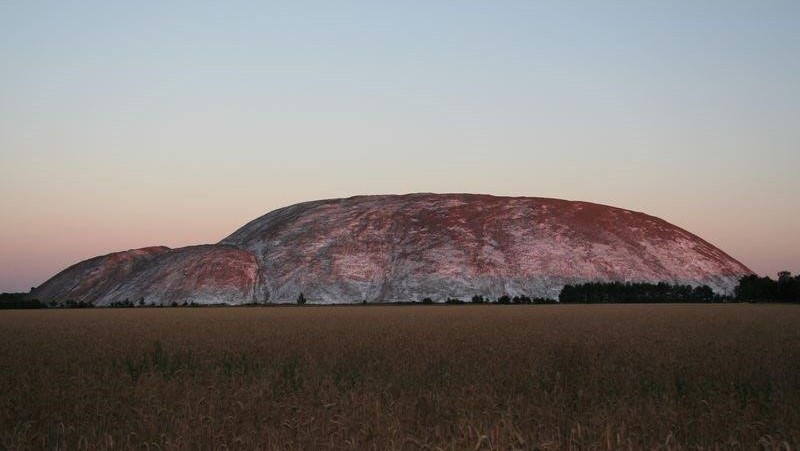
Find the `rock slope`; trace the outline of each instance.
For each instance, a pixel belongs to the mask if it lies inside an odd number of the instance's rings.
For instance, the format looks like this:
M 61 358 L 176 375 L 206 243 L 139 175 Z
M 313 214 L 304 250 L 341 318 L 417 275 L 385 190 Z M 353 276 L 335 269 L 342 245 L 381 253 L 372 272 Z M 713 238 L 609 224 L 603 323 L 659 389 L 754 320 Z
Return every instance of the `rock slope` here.
M 591 203 L 527 197 L 514 198 L 464 194 L 413 194 L 409 195 L 363 196 L 302 203 L 276 210 L 249 223 L 217 244 L 180 249 L 152 248 L 113 254 L 74 265 L 33 291 L 32 296 L 47 299 L 93 301 L 100 305 L 120 300 L 145 298 L 146 302 L 163 303 L 190 301 L 202 303 L 293 302 L 301 292 L 312 303 L 340 303 L 417 300 L 427 296 L 439 301 L 449 297 L 467 299 L 476 294 L 493 297 L 518 294 L 556 298 L 563 284 L 590 281 L 638 281 L 707 284 L 719 292 L 730 292 L 739 278 L 752 271 L 703 239 L 662 220 L 645 214 Z
M 159 246 L 113 253 L 89 259 L 71 266 L 57 274 L 43 284 L 32 291 L 31 296 L 41 300 L 49 300 L 64 301 L 68 300 L 83 301 L 95 301 L 114 289 L 119 282 L 127 279 L 132 274 L 145 267 L 150 262 L 163 253 L 170 251 L 168 247 Z

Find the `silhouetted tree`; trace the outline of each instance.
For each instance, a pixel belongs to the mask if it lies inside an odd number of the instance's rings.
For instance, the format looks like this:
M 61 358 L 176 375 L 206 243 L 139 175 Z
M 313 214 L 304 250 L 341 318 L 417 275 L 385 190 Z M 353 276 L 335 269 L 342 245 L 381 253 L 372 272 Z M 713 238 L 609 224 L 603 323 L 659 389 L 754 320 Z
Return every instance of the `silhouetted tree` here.
M 672 285 L 662 282 L 657 284 L 645 283 L 598 282 L 592 282 L 576 285 L 566 285 L 558 296 L 561 303 L 656 303 L 679 302 L 709 302 L 722 301 L 722 297 L 716 295 L 710 287 L 706 286 L 693 287 L 689 285 Z
M 37 299 L 27 299 L 28 293 L 0 293 L 0 309 L 32 309 L 47 308 L 46 304 L 41 302 Z
M 760 277 L 756 275 L 749 275 L 740 279 L 739 283 L 735 289 L 735 295 L 738 300 L 747 301 L 772 301 L 777 300 L 777 283 L 768 277 Z
M 773 280 L 769 277 L 760 277 L 756 275 L 751 275 L 741 278 L 735 290 L 737 300 L 756 302 L 800 302 L 800 276 L 796 276 L 792 277 L 791 273 L 787 271 L 782 271 L 778 273 L 778 281 Z
M 779 278 L 777 284 L 777 289 L 778 299 L 785 302 L 800 302 L 800 275 L 793 277 L 789 271 L 783 271 L 778 274 Z
M 304 293 L 300 293 L 296 301 L 298 305 L 302 305 L 306 304 L 306 299 L 303 294 Z

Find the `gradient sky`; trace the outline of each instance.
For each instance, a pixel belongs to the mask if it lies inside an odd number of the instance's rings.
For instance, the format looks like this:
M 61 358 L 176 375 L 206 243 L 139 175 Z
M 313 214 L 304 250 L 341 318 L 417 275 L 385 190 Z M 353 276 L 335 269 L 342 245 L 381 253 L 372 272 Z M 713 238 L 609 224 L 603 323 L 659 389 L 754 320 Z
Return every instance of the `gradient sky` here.
M 647 212 L 697 233 L 761 274 L 800 270 L 800 1 L 664 1 L 597 2 L 470 1 L 112 2 L 0 1 L 0 291 L 26 291 L 68 265 L 99 254 L 156 244 L 178 246 L 218 241 L 249 220 L 281 206 L 307 200 L 363 194 L 422 192 L 462 192 L 553 197 L 591 201 Z

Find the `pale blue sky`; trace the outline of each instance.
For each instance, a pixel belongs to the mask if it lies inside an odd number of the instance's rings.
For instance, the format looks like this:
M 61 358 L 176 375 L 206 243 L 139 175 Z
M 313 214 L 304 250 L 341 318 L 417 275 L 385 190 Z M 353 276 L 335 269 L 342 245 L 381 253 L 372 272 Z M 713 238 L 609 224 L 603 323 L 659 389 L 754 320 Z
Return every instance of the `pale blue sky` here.
M 96 254 L 154 244 L 174 246 L 217 241 L 247 221 L 267 211 L 297 201 L 362 194 L 432 191 L 546 196 L 599 202 L 652 213 L 702 236 L 762 274 L 784 269 L 800 272 L 800 180 L 800 2 L 755 1 L 505 2 L 470 1 L 402 2 L 66 2 L 0 1 L 0 209 L 0 291 L 27 290 L 67 265 Z

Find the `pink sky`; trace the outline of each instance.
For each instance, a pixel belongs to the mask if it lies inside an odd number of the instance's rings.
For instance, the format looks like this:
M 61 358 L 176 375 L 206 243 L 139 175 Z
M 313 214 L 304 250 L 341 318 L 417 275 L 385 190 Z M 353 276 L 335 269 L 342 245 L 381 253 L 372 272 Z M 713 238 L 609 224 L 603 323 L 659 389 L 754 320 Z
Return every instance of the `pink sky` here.
M 416 4 L 325 2 L 314 4 L 230 3 L 188 8 L 186 4 L 85 2 L 81 4 L 20 2 L 3 6 L 0 23 L 0 212 L 0 291 L 29 290 L 68 265 L 99 254 L 158 244 L 172 247 L 218 241 L 244 223 L 275 208 L 302 201 L 351 195 L 420 192 L 459 192 L 550 197 L 596 202 L 651 213 L 703 237 L 762 275 L 785 269 L 800 273 L 800 177 L 800 38 L 800 2 L 726 2 L 724 9 L 707 2 L 630 3 L 617 5 L 511 1 L 500 6 L 490 2 L 427 2 Z

